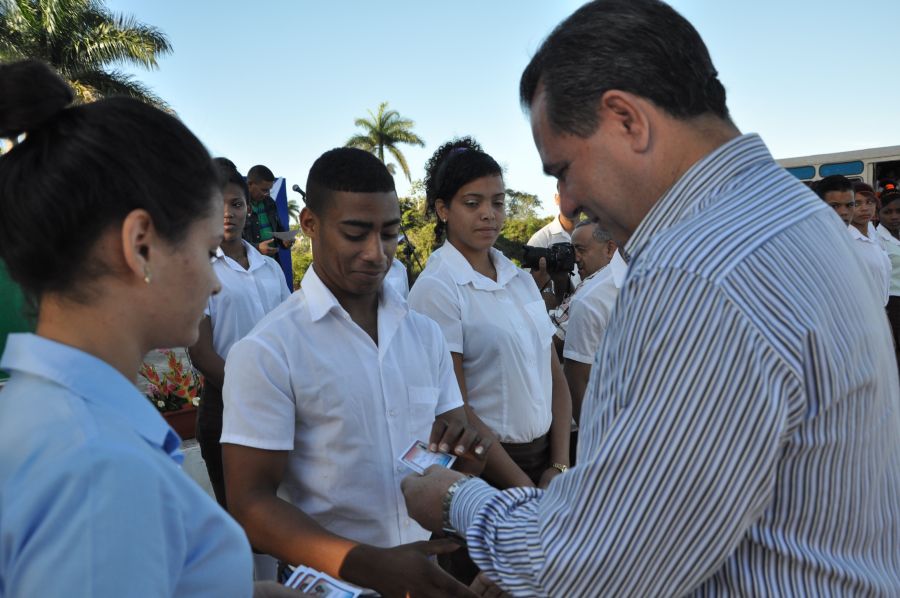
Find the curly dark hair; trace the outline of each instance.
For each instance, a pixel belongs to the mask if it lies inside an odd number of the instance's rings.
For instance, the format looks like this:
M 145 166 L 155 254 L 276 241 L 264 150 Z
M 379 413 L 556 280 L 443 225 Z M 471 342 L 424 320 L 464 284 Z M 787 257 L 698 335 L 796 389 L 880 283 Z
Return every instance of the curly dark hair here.
M 482 177 L 502 175 L 502 168 L 492 157 L 483 151 L 479 143 L 471 137 L 466 136 L 448 141 L 438 148 L 425 165 L 425 187 L 427 204 L 426 213 L 434 216 L 436 221 L 434 242 L 436 247 L 442 242 L 446 231 L 446 225 L 437 217 L 435 206 L 437 199 L 442 199 L 448 206 L 460 188 L 472 181 Z

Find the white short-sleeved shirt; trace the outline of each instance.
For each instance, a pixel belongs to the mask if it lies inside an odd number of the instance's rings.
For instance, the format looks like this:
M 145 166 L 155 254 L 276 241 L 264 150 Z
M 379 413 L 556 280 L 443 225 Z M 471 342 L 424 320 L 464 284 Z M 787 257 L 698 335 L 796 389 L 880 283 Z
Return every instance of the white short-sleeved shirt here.
M 265 257 L 247 242 L 241 241 L 247 252 L 249 268 L 245 270 L 240 264 L 229 257 L 219 248 L 212 266 L 222 286 L 220 293 L 210 297 L 205 313 L 211 318 L 214 349 L 219 356 L 225 359 L 232 345 L 247 334 L 264 315 L 271 311 L 290 295 L 283 272 L 276 261 Z
M 552 385 L 550 365 L 554 328 L 533 278 L 494 248 L 490 256 L 497 271 L 497 282 L 475 271 L 463 255 L 449 242 L 432 254 L 409 294 L 411 308 L 430 317 L 440 325 L 451 351 L 463 354 L 463 366 L 469 405 L 503 442 L 525 443 L 540 437 L 549 430 L 552 419 Z
M 852 225 L 848 225 L 848 230 L 855 241 L 854 246 L 857 250 L 857 254 L 861 259 L 871 279 L 874 280 L 882 297 L 884 306 L 888 302 L 891 279 L 891 262 L 873 225 L 868 223 L 868 236 L 864 235 Z
M 527 244 L 531 246 L 548 248 L 553 244 L 566 242 L 571 244 L 571 235 L 563 228 L 558 215 L 550 222 L 532 235 Z M 581 278 L 577 270 L 570 275 L 573 290 L 581 282 Z
M 310 266 L 299 289 L 232 347 L 225 369 L 223 430 L 220 442 L 290 452 L 286 471 L 278 494 L 332 532 L 356 541 L 383 547 L 427 539 L 430 535 L 408 516 L 399 482 L 411 471 L 396 460 L 414 440 L 427 441 L 436 416 L 463 405 L 447 345 L 436 323 L 410 309 L 388 284 L 384 288 L 378 306 L 378 345 L 354 322 Z
M 622 286 L 627 272 L 627 265 L 617 249 L 609 264 L 586 281 L 573 297 L 570 304 L 567 330 L 563 352 L 564 358 L 587 364 L 591 364 L 598 349 L 604 332 L 608 324 L 619 290 Z
M 900 241 L 896 238 L 880 223 L 876 231 L 889 258 L 892 266 L 891 284 L 889 294 L 892 296 L 900 296 Z
M 408 298 L 409 292 L 408 279 L 406 267 L 398 259 L 394 258 L 390 268 L 384 279 L 384 283 L 392 286 L 404 299 Z

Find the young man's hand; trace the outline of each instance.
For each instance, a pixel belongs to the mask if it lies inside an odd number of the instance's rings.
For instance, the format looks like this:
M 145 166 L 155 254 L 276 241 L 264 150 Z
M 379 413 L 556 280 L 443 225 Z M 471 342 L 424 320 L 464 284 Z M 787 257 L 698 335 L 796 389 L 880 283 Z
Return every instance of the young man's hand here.
M 349 553 L 341 570 L 341 577 L 357 585 L 374 589 L 386 598 L 423 598 L 437 596 L 444 596 L 462 598 L 475 598 L 475 594 L 444 571 L 428 558 L 433 555 L 449 553 L 456 550 L 461 546 L 455 541 L 442 539 L 408 544 L 386 549 L 362 545 L 356 547 Z
M 470 475 L 480 475 L 484 468 L 488 452 L 492 444 L 493 440 L 489 438 L 481 438 L 475 426 L 457 419 L 445 419 L 438 416 L 433 425 L 429 440 L 429 449 L 434 452 L 441 452 L 455 455 L 457 459 L 454 465 L 454 469 Z

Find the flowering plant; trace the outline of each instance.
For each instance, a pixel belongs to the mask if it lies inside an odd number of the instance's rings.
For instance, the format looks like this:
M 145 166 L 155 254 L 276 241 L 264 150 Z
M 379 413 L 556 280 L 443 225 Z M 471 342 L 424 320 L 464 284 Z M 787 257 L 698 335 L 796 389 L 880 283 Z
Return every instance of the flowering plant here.
M 165 354 L 167 361 L 168 370 L 161 374 L 152 364 L 143 363 L 139 373 L 148 383 L 147 396 L 161 412 L 177 411 L 189 404 L 195 406 L 199 405 L 201 388 L 203 383 L 203 377 L 191 368 L 186 368 L 173 351 L 166 349 Z

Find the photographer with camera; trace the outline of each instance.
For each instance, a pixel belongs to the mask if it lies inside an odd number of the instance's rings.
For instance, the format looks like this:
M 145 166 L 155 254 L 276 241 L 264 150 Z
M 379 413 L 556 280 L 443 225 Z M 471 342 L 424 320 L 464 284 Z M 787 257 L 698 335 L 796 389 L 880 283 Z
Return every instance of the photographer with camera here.
M 556 308 L 570 295 L 581 281 L 581 277 L 574 270 L 574 255 L 571 243 L 571 236 L 578 221 L 567 217 L 560 211 L 554 219 L 532 235 L 526 245 L 531 248 L 530 255 L 538 256 L 529 262 L 529 253 L 527 249 L 523 268 L 530 269 L 549 310 Z M 557 245 L 561 254 L 556 262 L 550 257 L 545 270 L 541 270 L 539 259 L 542 255 L 536 250 L 552 248 Z M 560 196 L 556 192 L 554 199 L 556 206 L 560 206 Z M 571 260 L 565 259 L 571 256 Z

